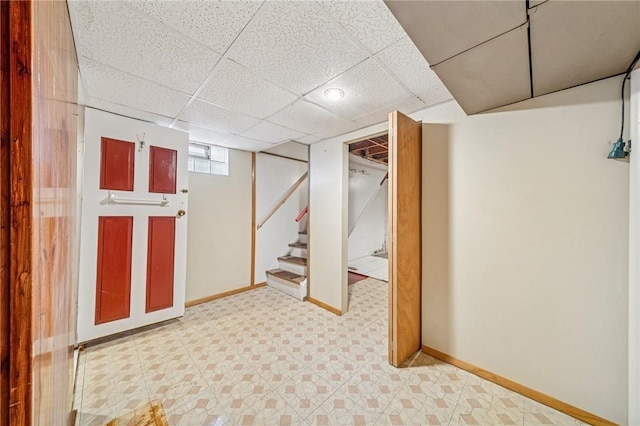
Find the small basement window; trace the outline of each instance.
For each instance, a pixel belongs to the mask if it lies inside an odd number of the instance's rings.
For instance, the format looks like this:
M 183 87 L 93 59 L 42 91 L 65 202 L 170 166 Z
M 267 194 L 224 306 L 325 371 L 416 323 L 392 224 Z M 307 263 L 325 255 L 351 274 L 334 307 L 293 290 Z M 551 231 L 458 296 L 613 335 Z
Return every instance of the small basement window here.
M 191 172 L 211 174 L 228 176 L 229 171 L 228 148 L 190 142 L 188 149 L 188 171 Z

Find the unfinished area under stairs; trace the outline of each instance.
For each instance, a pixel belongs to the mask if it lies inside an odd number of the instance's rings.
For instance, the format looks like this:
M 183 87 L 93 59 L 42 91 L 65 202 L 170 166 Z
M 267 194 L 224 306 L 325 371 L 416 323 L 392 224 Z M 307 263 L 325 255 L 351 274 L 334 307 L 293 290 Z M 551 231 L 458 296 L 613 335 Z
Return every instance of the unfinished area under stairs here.
M 279 268 L 266 271 L 267 281 L 268 285 L 297 299 L 302 300 L 307 296 L 307 236 L 306 232 L 299 232 L 299 240 L 289 244 L 289 255 L 277 257 Z

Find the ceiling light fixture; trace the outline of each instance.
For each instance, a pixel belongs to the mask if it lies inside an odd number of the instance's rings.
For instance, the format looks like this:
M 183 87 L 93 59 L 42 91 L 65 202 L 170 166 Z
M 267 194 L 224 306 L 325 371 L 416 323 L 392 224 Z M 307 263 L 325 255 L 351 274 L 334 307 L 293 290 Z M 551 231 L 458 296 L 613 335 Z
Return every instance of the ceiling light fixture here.
M 330 88 L 326 90 L 325 89 L 324 96 L 329 99 L 333 101 L 341 99 L 344 95 L 344 91 L 340 89 L 336 88 Z
M 625 143 L 623 139 L 624 119 L 624 90 L 626 81 L 635 65 L 640 59 L 640 51 L 639 51 L 629 66 L 623 78 L 621 93 L 621 126 L 619 138 L 617 140 L 613 145 L 611 150 L 609 153 L 607 158 L 612 159 L 623 159 L 629 155 L 631 148 L 631 139 Z

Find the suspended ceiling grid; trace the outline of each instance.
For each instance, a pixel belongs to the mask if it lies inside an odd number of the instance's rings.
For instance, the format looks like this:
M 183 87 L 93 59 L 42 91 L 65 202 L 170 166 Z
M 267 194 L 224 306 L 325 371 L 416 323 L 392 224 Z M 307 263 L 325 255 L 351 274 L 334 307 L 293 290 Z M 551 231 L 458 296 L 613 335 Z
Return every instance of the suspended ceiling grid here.
M 456 100 L 468 114 L 485 111 L 512 103 L 623 73 L 640 49 L 640 1 L 588 1 L 536 0 L 528 2 L 521 0 L 514 1 L 386 1 L 387 5 Z
M 409 113 L 452 97 L 382 1 L 309 1 L 297 2 L 275 1 L 68 1 L 87 106 L 188 131 L 192 140 L 252 151 L 264 150 L 290 140 L 308 144 L 384 121 L 391 109 Z M 345 96 L 339 101 L 331 101 L 324 96 L 325 90 L 332 87 L 343 89 Z

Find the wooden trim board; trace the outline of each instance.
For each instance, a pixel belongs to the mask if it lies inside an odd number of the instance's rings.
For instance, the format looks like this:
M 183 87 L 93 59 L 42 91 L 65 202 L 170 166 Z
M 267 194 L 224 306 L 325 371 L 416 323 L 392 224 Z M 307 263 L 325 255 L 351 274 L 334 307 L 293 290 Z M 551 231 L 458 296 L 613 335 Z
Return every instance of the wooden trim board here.
M 545 394 L 498 375 L 439 351 L 426 345 L 422 345 L 422 352 L 442 361 L 457 367 L 524 396 L 536 401 L 584 422 L 594 425 L 616 425 L 614 423 L 598 416 L 571 405 Z
M 311 297 L 307 297 L 307 301 L 320 307 L 330 312 L 339 316 L 343 315 L 342 314 L 341 310 L 340 310 Z
M 185 307 L 189 307 L 200 304 L 215 300 L 247 291 L 267 286 L 266 282 L 256 284 L 243 287 L 206 297 L 189 301 L 185 303 Z
M 27 425 L 32 423 L 32 343 L 33 339 L 32 328 L 33 321 L 32 314 L 33 305 L 32 292 L 33 285 L 32 265 L 33 185 L 32 172 L 32 127 L 33 123 L 32 108 L 32 2 L 12 1 L 2 9 L 3 14 L 8 11 L 8 32 L 2 40 L 3 46 L 8 56 L 8 68 L 2 73 L 8 73 L 9 85 L 9 115 L 3 117 L 9 119 L 8 128 L 3 125 L 3 130 L 9 132 L 3 143 L 9 143 L 9 230 L 10 246 L 1 248 L 9 251 L 9 345 L 9 397 L 8 406 L 2 407 L 1 412 L 8 411 L 9 424 L 15 425 Z

